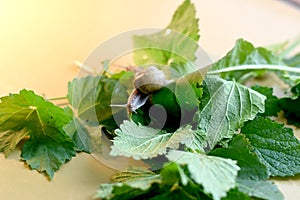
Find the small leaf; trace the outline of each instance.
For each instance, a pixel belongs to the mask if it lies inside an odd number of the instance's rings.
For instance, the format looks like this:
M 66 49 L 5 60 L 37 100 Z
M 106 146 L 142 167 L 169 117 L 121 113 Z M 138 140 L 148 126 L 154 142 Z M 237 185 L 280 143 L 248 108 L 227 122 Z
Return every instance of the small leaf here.
M 202 100 L 206 103 L 201 109 L 199 116 L 199 121 L 198 128 L 206 133 L 206 141 L 210 150 L 219 142 L 223 139 L 232 137 L 236 133 L 237 129 L 241 127 L 243 123 L 254 118 L 258 112 L 264 112 L 264 105 L 265 97 L 259 93 L 251 89 L 232 81 L 226 81 L 222 79 L 215 76 L 206 76 L 205 82 L 206 90 L 206 95 Z
M 265 112 L 260 114 L 262 116 L 276 116 L 279 114 L 277 114 L 280 110 L 279 103 L 278 105 L 279 99 L 275 96 L 273 94 L 273 88 L 264 87 L 262 86 L 256 85 L 252 87 L 252 89 L 260 93 L 265 96 L 266 96 L 265 107 Z
M 279 99 L 279 106 L 284 112 L 284 116 L 287 120 L 287 123 L 290 124 L 300 127 L 300 96 L 299 96 L 295 98 L 294 97 L 290 98 L 288 97 Z M 296 95 L 299 85 L 299 83 L 298 85 L 292 88 Z
M 240 168 L 236 165 L 236 161 L 231 160 L 213 156 L 208 156 L 204 154 L 199 154 L 175 150 L 171 150 L 167 155 L 167 158 L 171 161 L 173 161 L 181 165 L 186 165 L 190 173 L 193 180 L 198 184 L 202 185 L 206 194 L 211 194 L 214 200 L 218 200 L 225 196 L 228 191 L 236 186 L 235 181 L 237 175 Z
M 135 124 L 134 122 L 128 121 L 124 121 L 120 128 L 115 131 L 116 135 L 113 141 L 112 152 L 111 150 L 110 155 L 116 156 L 120 155 L 128 157 L 132 157 L 137 160 L 142 159 L 146 159 L 155 157 L 159 155 L 165 154 L 168 148 L 174 149 L 178 148 L 180 143 L 188 143 L 193 133 L 190 126 L 187 126 L 177 130 L 175 133 L 168 133 L 162 130 L 152 128 Z
M 284 128 L 284 125 L 274 122 L 267 118 L 257 117 L 252 121 L 246 122 L 243 128 L 242 126 L 241 132 L 246 135 L 254 149 L 254 150 L 261 160 L 267 167 L 271 176 L 279 176 L 283 177 L 288 176 L 292 176 L 300 173 L 300 144 L 299 140 L 295 137 L 291 128 Z
M 241 179 L 237 179 L 238 185 L 238 189 L 243 192 L 249 195 L 250 196 L 259 198 L 267 200 L 282 200 L 284 199 L 283 195 L 275 184 L 270 181 L 266 181 L 248 180 L 250 179 L 245 180 Z

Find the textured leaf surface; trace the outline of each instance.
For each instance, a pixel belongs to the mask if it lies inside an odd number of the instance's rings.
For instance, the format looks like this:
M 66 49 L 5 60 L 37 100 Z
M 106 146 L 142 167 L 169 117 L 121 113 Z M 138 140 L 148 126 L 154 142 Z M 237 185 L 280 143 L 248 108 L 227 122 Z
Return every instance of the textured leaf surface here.
M 181 129 L 179 129 L 174 133 L 168 133 L 164 131 L 144 126 L 138 125 L 133 122 L 129 121 L 124 121 L 118 130 L 115 131 L 117 136 L 114 138 L 113 143 L 112 150 L 110 154 L 114 156 L 123 155 L 123 156 L 132 157 L 137 160 L 142 159 L 146 159 L 155 157 L 166 153 L 167 148 L 176 149 L 178 148 L 180 143 L 184 144 L 189 142 L 189 140 L 192 136 L 193 132 L 190 126 L 187 126 Z
M 218 200 L 225 196 L 228 191 L 236 186 L 235 181 L 237 175 L 240 168 L 236 165 L 236 161 L 231 160 L 213 156 L 208 156 L 204 154 L 199 154 L 175 150 L 171 150 L 167 155 L 168 159 L 182 165 L 186 165 L 190 173 L 193 180 L 198 184 L 202 185 L 205 193 L 212 195 L 214 200 Z
M 269 177 L 268 170 L 266 166 L 261 162 L 259 158 L 255 152 L 248 139 L 242 134 L 240 134 L 235 136 L 229 144 L 228 148 L 218 148 L 209 153 L 211 155 L 218 156 L 231 159 L 236 160 L 238 165 L 241 169 L 238 173 L 237 179 L 239 191 L 246 193 L 250 196 L 270 200 L 275 199 L 279 200 L 284 198 L 278 188 L 270 181 L 266 181 Z
M 205 82 L 206 90 L 206 95 L 202 101 L 206 103 L 201 110 L 199 116 L 199 121 L 198 128 L 206 133 L 206 139 L 208 147 L 211 149 L 220 141 L 225 138 L 231 138 L 235 133 L 243 124 L 245 122 L 254 118 L 258 112 L 264 112 L 264 105 L 265 97 L 259 93 L 251 89 L 232 81 L 226 81 L 222 79 L 215 76 L 206 76 Z
M 295 137 L 291 128 L 284 128 L 284 125 L 274 122 L 267 118 L 258 117 L 251 121 L 247 122 L 241 130 L 242 133 L 246 135 L 254 149 L 260 159 L 267 167 L 271 176 L 292 176 L 300 173 L 300 144 L 299 140 Z
M 268 173 L 267 167 L 261 162 L 259 158 L 254 151 L 254 149 L 251 145 L 248 139 L 242 134 L 237 134 L 228 145 L 228 148 L 217 148 L 210 152 L 209 155 L 217 156 L 230 159 L 235 160 L 237 161 L 237 165 L 241 168 L 240 169 L 238 173 L 238 178 L 242 179 L 261 180 L 266 180 L 269 178 Z
M 31 168 L 36 169 L 41 172 L 46 172 L 51 179 L 55 171 L 59 169 L 60 165 L 71 159 L 75 154 L 74 145 L 70 137 L 63 131 L 63 127 L 70 122 L 71 117 L 64 112 L 64 110 L 46 101 L 41 97 L 28 90 L 23 90 L 18 94 L 14 94 L 1 98 L 0 109 L 0 137 L 1 150 L 7 153 L 12 150 L 19 141 L 28 134 L 31 138 L 23 145 L 21 157 L 28 163 Z M 2 146 L 4 142 L 6 144 Z

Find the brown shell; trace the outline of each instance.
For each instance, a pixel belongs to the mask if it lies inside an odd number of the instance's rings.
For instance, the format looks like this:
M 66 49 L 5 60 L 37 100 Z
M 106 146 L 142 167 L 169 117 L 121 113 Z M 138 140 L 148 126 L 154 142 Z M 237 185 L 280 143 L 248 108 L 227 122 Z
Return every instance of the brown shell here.
M 147 68 L 142 70 L 139 72 L 137 72 L 135 77 L 134 84 L 135 88 L 137 89 L 141 92 L 145 94 L 150 94 L 158 90 L 166 84 L 166 78 L 164 73 L 160 70 L 153 66 L 151 66 Z

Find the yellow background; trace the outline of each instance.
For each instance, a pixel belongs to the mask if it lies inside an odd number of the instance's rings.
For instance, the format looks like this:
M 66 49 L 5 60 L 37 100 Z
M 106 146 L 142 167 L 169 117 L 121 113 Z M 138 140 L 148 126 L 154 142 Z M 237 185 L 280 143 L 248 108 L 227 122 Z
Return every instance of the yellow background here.
M 67 82 L 76 76 L 77 68 L 73 65 L 74 60 L 83 61 L 93 49 L 113 35 L 138 28 L 152 27 L 161 28 L 167 25 L 174 11 L 182 1 L 176 0 L 154 0 L 150 1 L 132 0 L 85 0 L 42 0 L 0 0 L 0 96 L 6 95 L 10 92 L 17 92 L 23 88 L 31 89 L 48 97 L 65 96 L 67 89 Z M 208 0 L 194 0 L 200 22 L 200 43 L 214 60 L 225 54 L 234 44 L 235 40 L 242 37 L 252 42 L 256 45 L 267 45 L 287 40 L 300 34 L 300 10 L 280 1 L 272 0 Z M 80 154 L 62 167 L 51 182 L 35 171 L 30 171 L 23 163 L 18 161 L 19 152 L 17 151 L 7 159 L 0 153 L 0 198 L 8 200 L 22 199 L 67 200 L 83 200 L 88 199 L 94 194 L 100 182 L 107 181 L 114 171 L 100 164 L 88 154 Z M 280 182 L 280 187 L 288 200 L 298 199 L 300 195 L 300 181 L 292 180 Z

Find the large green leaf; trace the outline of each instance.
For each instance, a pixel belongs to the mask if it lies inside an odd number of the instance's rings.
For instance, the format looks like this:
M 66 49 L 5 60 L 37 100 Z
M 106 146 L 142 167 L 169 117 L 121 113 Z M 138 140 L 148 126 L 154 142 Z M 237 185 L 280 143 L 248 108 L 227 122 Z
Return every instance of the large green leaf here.
M 46 135 L 41 134 L 37 136 L 31 136 L 29 140 L 23 145 L 21 156 L 32 169 L 36 169 L 40 172 L 44 172 L 52 179 L 54 172 L 58 170 L 60 166 L 71 159 L 76 153 L 74 149 L 74 145 L 68 136 L 58 136 L 49 132 L 52 132 L 51 128 L 47 129 L 49 130 L 41 131 L 45 133 L 49 131 Z
M 41 97 L 28 90 L 23 90 L 18 94 L 13 94 L 1 98 L 0 109 L 0 139 L 1 151 L 8 153 L 15 148 L 16 145 L 24 136 L 29 135 L 30 139 L 26 141 L 22 149 L 21 157 L 28 163 L 31 168 L 36 169 L 41 172 L 46 172 L 49 177 L 52 178 L 55 171 L 58 170 L 61 165 L 72 158 L 75 154 L 74 145 L 70 137 L 63 131 L 63 127 L 70 122 L 71 117 L 64 112 L 64 110 L 46 101 Z
M 207 75 L 205 81 L 205 96 L 203 96 L 199 118 L 198 128 L 206 133 L 206 144 L 202 145 L 211 149 L 224 138 L 231 138 L 242 125 L 245 122 L 252 119 L 260 112 L 264 112 L 264 106 L 265 96 L 253 90 L 233 81 L 227 81 L 217 77 Z
M 217 148 L 210 152 L 210 155 L 218 156 L 231 159 L 236 160 L 239 167 L 241 168 L 238 174 L 237 180 L 238 184 L 238 189 L 252 197 L 262 198 L 270 200 L 275 199 L 279 200 L 283 198 L 282 194 L 276 186 L 269 181 L 265 181 L 269 178 L 268 170 L 266 166 L 262 163 L 257 155 L 254 151 L 254 149 L 248 139 L 242 134 L 237 134 L 229 144 L 227 148 Z
M 291 128 L 284 128 L 284 125 L 274 122 L 267 118 L 257 117 L 252 121 L 246 122 L 243 128 L 242 126 L 241 132 L 246 135 L 254 149 L 260 159 L 267 167 L 271 176 L 292 176 L 300 173 L 300 144 L 299 140 L 295 137 Z
M 104 75 L 102 76 L 94 76 L 96 77 L 89 76 L 82 78 L 76 78 L 71 81 L 68 86 L 68 99 L 72 107 L 76 112 L 76 116 L 82 119 L 94 122 L 99 123 L 106 126 L 115 128 L 117 127 L 112 119 L 114 114 L 121 112 L 125 113 L 123 117 L 125 118 L 126 114 L 125 110 L 121 108 L 117 109 L 112 109 L 111 105 L 124 105 L 127 103 L 128 95 L 126 87 L 122 83 L 119 79 L 109 78 Z
M 237 176 L 239 168 L 236 164 L 236 161 L 231 160 L 213 156 L 208 156 L 204 154 L 200 154 L 181 151 L 176 150 L 172 150 L 167 154 L 167 158 L 171 161 L 173 161 L 181 165 L 187 165 L 187 167 L 192 179 L 198 184 L 202 185 L 205 193 L 207 194 L 211 194 L 214 200 L 218 200 L 225 196 L 228 191 L 236 186 L 235 180 Z
M 230 159 L 235 160 L 237 161 L 237 165 L 240 167 L 240 171 L 238 173 L 238 178 L 242 179 L 261 180 L 266 180 L 269 178 L 268 173 L 267 167 L 261 162 L 259 158 L 254 151 L 254 149 L 251 145 L 247 138 L 242 134 L 237 134 L 230 142 L 227 148 L 217 148 L 213 150 L 208 154 L 210 155 L 217 156 Z
M 135 49 L 137 49 L 134 53 L 134 61 L 136 65 L 158 64 L 167 65 L 173 62 L 176 63 L 182 62 L 193 61 L 197 58 L 194 55 L 198 47 L 197 42 L 199 38 L 198 31 L 199 31 L 198 24 L 198 20 L 195 16 L 196 11 L 194 5 L 189 1 L 191 0 L 186 0 L 176 11 L 173 16 L 172 20 L 168 26 L 160 32 L 149 35 L 138 36 L 134 36 L 134 45 Z
M 114 156 L 122 155 L 123 156 L 132 157 L 137 160 L 142 159 L 146 159 L 155 157 L 159 155 L 165 154 L 168 148 L 174 149 L 178 148 L 180 143 L 184 144 L 190 142 L 190 138 L 192 138 L 193 132 L 190 126 L 187 126 L 177 130 L 175 133 L 168 133 L 165 131 L 135 124 L 134 122 L 128 121 L 124 121 L 120 128 L 115 131 L 116 135 L 113 141 L 112 149 L 110 154 Z

